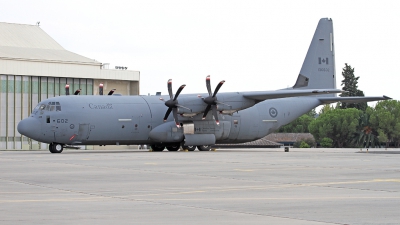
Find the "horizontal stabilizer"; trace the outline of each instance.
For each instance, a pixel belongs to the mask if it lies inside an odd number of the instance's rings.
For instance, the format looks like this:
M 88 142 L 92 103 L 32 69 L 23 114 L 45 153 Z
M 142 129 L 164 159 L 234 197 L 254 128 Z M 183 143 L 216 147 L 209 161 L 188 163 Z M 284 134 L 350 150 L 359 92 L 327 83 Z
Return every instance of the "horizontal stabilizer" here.
M 290 97 L 298 97 L 303 96 L 320 95 L 325 94 L 340 93 L 343 91 L 339 89 L 305 89 L 301 90 L 295 89 L 297 90 L 290 89 L 292 90 L 286 90 L 268 91 L 248 92 L 244 92 L 243 95 L 245 98 L 257 100 L 261 101 L 269 99 L 285 98 Z
M 338 102 L 355 103 L 362 102 L 366 102 L 384 100 L 386 100 L 393 99 L 387 96 L 379 96 L 367 97 L 361 96 L 359 97 L 320 97 L 319 100 L 320 100 L 322 104 L 328 104 Z

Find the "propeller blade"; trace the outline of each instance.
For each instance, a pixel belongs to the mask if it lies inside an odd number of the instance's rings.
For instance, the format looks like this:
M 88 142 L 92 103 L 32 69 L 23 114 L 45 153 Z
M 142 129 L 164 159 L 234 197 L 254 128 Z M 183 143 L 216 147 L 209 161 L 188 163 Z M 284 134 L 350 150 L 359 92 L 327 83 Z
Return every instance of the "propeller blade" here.
M 172 108 L 168 108 L 168 109 L 164 117 L 164 123 L 168 118 L 168 117 L 172 110 Z
M 217 125 L 219 125 L 219 121 L 218 117 L 217 108 L 216 106 L 212 106 L 212 109 L 213 115 Z
M 207 105 L 207 106 L 204 112 L 202 120 L 203 119 L 204 120 L 205 119 L 207 115 L 209 110 L 210 110 L 211 106 L 212 105 Z
M 176 125 L 179 129 L 180 125 L 178 121 L 179 121 L 178 118 L 177 112 L 177 108 L 173 108 L 173 114 Z
M 177 98 L 186 85 L 184 84 L 180 86 L 177 91 L 173 100 L 174 101 L 176 101 Z M 172 100 L 172 97 L 171 98 Z
M 211 87 L 210 80 L 210 76 L 209 74 L 206 78 L 206 86 L 210 97 L 211 95 L 212 97 Z
M 171 100 L 172 98 L 173 100 L 172 86 L 172 79 L 169 79 L 167 84 L 168 88 L 168 92 Z
M 217 86 L 214 92 L 213 96 L 214 98 L 223 84 L 224 84 L 225 80 L 222 80 Z

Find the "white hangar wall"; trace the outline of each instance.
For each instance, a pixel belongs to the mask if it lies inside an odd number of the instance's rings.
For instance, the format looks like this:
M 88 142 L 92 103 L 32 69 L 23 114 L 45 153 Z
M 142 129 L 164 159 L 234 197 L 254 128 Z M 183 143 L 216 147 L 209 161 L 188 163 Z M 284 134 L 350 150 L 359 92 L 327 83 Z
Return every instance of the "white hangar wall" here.
M 104 94 L 115 87 L 118 93 L 125 95 L 139 95 L 140 71 L 106 69 L 102 63 L 66 50 L 47 34 L 39 26 L 7 23 L 0 23 L 0 135 L 0 149 L 48 149 L 47 144 L 37 142 L 18 133 L 17 128 L 18 122 L 29 116 L 35 106 L 41 101 L 48 98 L 65 94 L 65 85 L 70 84 L 70 95 L 76 90 L 81 88 L 81 95 L 99 94 L 98 87 L 100 83 L 104 83 Z

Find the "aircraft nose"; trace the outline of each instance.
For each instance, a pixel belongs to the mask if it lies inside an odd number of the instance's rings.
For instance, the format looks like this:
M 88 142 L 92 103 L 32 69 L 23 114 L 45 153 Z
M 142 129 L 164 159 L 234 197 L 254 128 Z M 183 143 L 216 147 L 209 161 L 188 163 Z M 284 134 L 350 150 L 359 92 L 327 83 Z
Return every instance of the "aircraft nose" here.
M 24 119 L 18 123 L 17 129 L 19 133 L 30 138 L 37 140 L 37 138 L 35 137 L 39 136 L 40 131 L 41 127 L 40 122 L 35 118 L 30 117 L 25 119 Z

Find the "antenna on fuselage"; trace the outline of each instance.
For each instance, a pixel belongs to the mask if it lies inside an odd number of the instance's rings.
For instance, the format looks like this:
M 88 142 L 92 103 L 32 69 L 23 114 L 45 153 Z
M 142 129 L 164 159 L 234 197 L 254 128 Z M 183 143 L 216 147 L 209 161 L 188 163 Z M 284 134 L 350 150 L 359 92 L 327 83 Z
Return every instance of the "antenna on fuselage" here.
M 70 85 L 66 84 L 65 89 L 65 94 L 68 95 L 69 95 L 69 86 Z
M 103 83 L 100 83 L 99 86 L 99 95 L 103 95 Z

